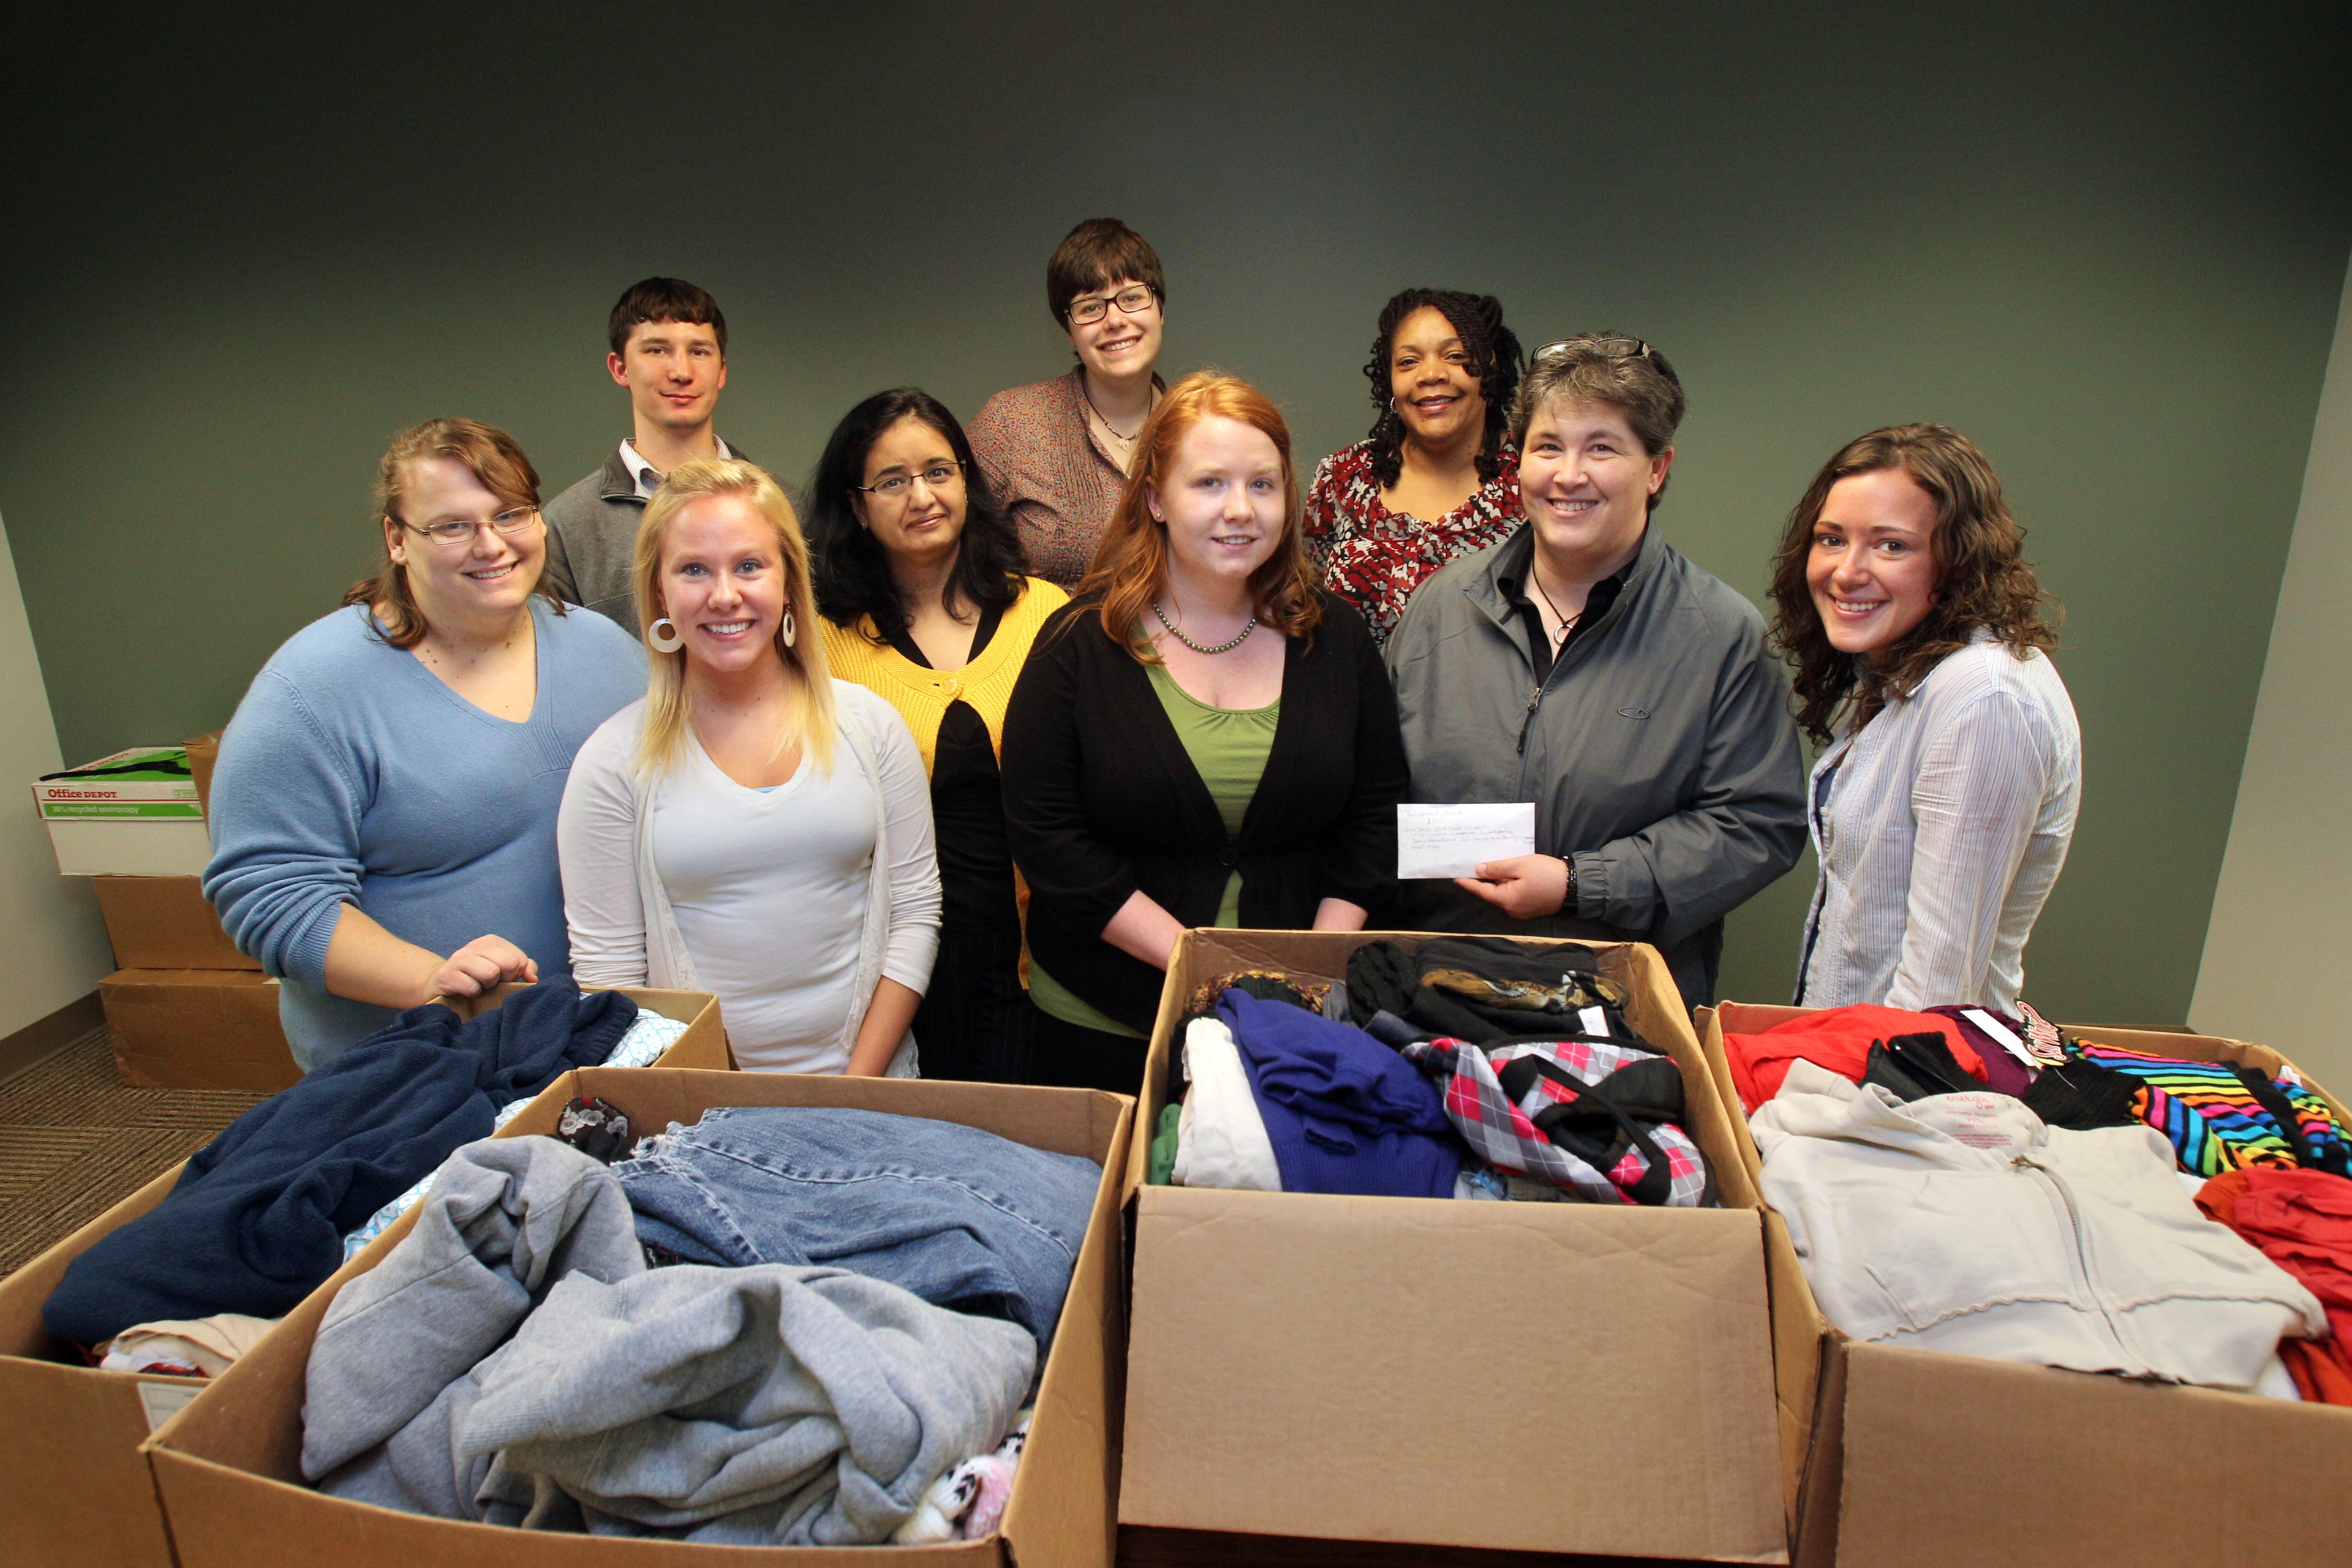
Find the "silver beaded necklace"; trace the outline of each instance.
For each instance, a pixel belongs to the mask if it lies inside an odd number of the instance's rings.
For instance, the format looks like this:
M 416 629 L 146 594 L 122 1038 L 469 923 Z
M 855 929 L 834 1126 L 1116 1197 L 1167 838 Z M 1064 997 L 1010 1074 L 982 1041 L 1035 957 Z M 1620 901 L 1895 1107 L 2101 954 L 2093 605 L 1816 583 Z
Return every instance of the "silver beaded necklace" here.
M 1253 633 L 1259 619 L 1254 615 L 1241 632 L 1226 642 L 1211 647 L 1194 642 L 1171 621 L 1156 598 L 1152 606 L 1156 615 L 1166 630 L 1190 649 L 1204 656 L 1219 655 L 1235 649 Z

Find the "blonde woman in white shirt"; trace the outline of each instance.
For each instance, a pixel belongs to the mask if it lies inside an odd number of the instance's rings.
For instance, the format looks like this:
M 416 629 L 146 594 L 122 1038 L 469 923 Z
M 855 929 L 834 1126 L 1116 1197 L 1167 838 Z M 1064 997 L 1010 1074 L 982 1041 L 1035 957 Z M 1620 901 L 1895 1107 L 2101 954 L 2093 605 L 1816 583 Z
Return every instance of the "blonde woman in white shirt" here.
M 2049 657 L 2055 629 L 1990 462 L 1969 438 L 1941 425 L 1914 424 L 1876 430 L 1845 446 L 1821 471 L 1792 513 L 1775 561 L 1773 645 L 1790 662 L 1801 724 L 1825 748 L 1811 773 L 1808 816 L 1820 871 L 1804 935 L 1796 1002 L 1811 1007 L 1870 1003 L 1907 1009 L 1958 1003 L 2012 1013 L 2022 984 L 2022 948 L 2067 855 L 2082 785 L 2080 731 L 2068 693 Z
M 575 974 L 583 982 L 709 990 L 718 995 L 737 1063 L 745 1069 L 912 1076 L 917 1059 L 910 1026 L 936 956 L 940 901 L 927 776 L 911 732 L 894 709 L 862 687 L 829 679 L 819 637 L 805 542 L 790 503 L 767 472 L 739 459 L 703 459 L 673 469 L 647 506 L 635 543 L 635 585 L 650 669 L 648 697 L 614 715 L 580 750 L 563 798 L 557 835 Z

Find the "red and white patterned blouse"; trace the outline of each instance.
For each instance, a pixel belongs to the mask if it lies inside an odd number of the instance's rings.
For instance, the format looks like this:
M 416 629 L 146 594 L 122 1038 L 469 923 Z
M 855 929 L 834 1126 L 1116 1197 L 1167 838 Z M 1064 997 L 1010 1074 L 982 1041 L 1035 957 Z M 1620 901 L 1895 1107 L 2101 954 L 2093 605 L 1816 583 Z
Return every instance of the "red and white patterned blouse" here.
M 1452 511 L 1433 522 L 1388 510 L 1373 472 L 1369 438 L 1334 453 L 1319 464 L 1304 505 L 1304 534 L 1325 586 L 1357 607 L 1383 646 L 1413 592 L 1443 564 L 1508 539 L 1523 521 L 1516 449 L 1507 444 L 1499 454 L 1496 475 Z

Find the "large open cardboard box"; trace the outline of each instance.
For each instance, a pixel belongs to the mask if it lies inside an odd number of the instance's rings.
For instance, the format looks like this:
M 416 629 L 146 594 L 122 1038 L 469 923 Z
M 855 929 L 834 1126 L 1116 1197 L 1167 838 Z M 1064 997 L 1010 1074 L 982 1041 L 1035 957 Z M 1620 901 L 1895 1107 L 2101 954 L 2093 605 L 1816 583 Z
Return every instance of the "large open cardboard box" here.
M 1266 1194 L 1143 1185 L 1139 1188 L 1120 1521 L 1141 1547 L 1183 1551 L 1183 1531 L 1546 1552 L 1613 1553 L 1760 1563 L 1787 1562 L 1773 1428 L 1771 1364 L 1759 1203 L 1672 979 L 1648 946 L 1591 944 L 1633 998 L 1630 1021 L 1683 1068 L 1691 1132 L 1717 1171 L 1722 1208 L 1695 1210 Z M 1356 947 L 1381 935 L 1417 948 L 1419 934 L 1192 931 L 1179 940 L 1155 1029 L 1133 1150 L 1137 1177 L 1169 1085 L 1177 1024 L 1188 992 L 1220 973 L 1255 967 L 1338 980 Z
M 568 1074 L 508 1129 L 510 1133 L 550 1132 L 562 1105 L 574 1094 L 602 1095 L 647 1129 L 696 1121 L 706 1108 L 745 1105 L 847 1106 L 962 1122 L 1034 1147 L 1095 1159 L 1106 1168 L 1037 1397 L 1036 1412 L 1000 1534 L 981 1541 L 916 1548 L 759 1549 L 535 1532 L 420 1517 L 322 1495 L 300 1483 L 299 1466 L 306 1366 L 317 1327 L 341 1285 L 378 1263 L 408 1230 L 413 1215 L 372 1244 L 146 1443 L 181 1568 L 651 1568 L 942 1564 L 992 1568 L 1102 1568 L 1112 1560 L 1116 1381 L 1122 1342 L 1119 1217 L 1132 1100 L 1090 1090 L 835 1077 L 598 1068 Z
M 2134 1568 L 2184 1568 L 2209 1563 L 2226 1542 L 2253 1545 L 2267 1564 L 2341 1564 L 2352 1559 L 2336 1500 L 2352 1476 L 2352 1408 L 2303 1405 L 2218 1390 L 2162 1385 L 1906 1348 L 1853 1343 L 1822 1318 L 1780 1215 L 1764 1212 L 1787 1500 L 1796 1529 L 1796 1562 L 1806 1568 L 1892 1568 L 1932 1562 L 1940 1568 L 2075 1568 L 2085 1563 L 2127 1563 Z M 2273 1073 L 2286 1062 L 2271 1048 L 2212 1037 L 2067 1026 L 2078 1038 L 2185 1059 L 2242 1062 Z M 1738 1107 L 1722 1036 L 1759 1032 L 1811 1010 L 1727 1003 L 1694 1019 L 1724 1102 Z M 1736 1137 L 1752 1183 L 1761 1174 L 1759 1154 L 1742 1118 Z
M 200 1380 L 104 1371 L 86 1366 L 42 1327 L 41 1310 L 72 1260 L 110 1233 L 159 1205 L 177 1183 L 184 1166 L 174 1166 L 0 1282 L 0 1403 L 12 1416 L 0 1424 L 0 1561 L 17 1568 L 172 1568 L 173 1562 L 141 1442 L 206 1385 Z M 730 1058 L 716 999 L 707 993 L 631 989 L 641 1005 L 689 1024 L 661 1060 L 664 1067 L 727 1068 Z M 515 988 L 506 987 L 489 996 L 451 1004 L 467 1016 L 495 1006 Z M 509 1127 L 531 1121 L 535 1112 L 524 1112 Z M 564 1102 L 557 1099 L 546 1111 L 551 1117 Z

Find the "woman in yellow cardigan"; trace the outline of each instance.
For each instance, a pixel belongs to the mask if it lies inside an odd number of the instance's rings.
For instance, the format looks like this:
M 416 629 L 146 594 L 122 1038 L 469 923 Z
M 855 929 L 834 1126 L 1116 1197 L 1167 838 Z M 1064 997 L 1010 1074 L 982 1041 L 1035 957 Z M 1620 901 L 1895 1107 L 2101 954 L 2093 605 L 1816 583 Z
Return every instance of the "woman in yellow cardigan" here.
M 919 389 L 880 392 L 854 407 L 834 430 L 809 486 L 809 531 L 828 668 L 835 677 L 864 686 L 896 706 L 914 733 L 929 774 L 943 900 L 939 956 L 913 1027 L 927 1077 L 1026 1082 L 1034 1020 L 1020 975 L 1022 940 L 1018 885 L 1009 849 L 1000 789 L 999 757 L 1005 707 L 1039 627 L 1067 598 L 1054 584 L 1026 575 L 1019 534 L 982 479 L 962 428 L 945 406 Z

